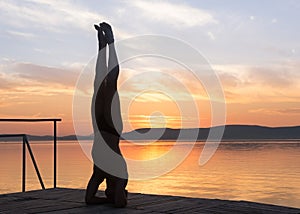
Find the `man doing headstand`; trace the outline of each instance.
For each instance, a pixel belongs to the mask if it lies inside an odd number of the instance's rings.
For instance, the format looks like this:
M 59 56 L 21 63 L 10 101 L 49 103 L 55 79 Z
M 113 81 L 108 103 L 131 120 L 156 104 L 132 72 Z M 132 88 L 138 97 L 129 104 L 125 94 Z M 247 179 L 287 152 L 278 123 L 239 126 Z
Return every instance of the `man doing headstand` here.
M 119 141 L 123 127 L 120 108 L 120 102 L 117 87 L 117 83 L 119 72 L 119 66 L 116 51 L 114 45 L 114 36 L 110 25 L 102 21 L 99 25 L 95 25 L 95 28 L 98 32 L 99 51 L 96 66 L 96 72 L 94 84 L 94 92 L 92 100 L 92 118 L 94 134 L 94 139 L 92 151 L 92 155 L 94 163 L 92 175 L 87 186 L 85 200 L 87 204 L 94 204 L 113 203 L 117 207 L 125 207 L 127 203 L 127 192 L 126 187 L 128 179 L 127 166 L 119 147 Z M 105 192 L 106 198 L 96 196 L 96 193 L 100 184 L 105 180 L 106 178 L 106 188 Z M 106 64 L 106 47 L 108 45 L 109 49 L 108 68 Z

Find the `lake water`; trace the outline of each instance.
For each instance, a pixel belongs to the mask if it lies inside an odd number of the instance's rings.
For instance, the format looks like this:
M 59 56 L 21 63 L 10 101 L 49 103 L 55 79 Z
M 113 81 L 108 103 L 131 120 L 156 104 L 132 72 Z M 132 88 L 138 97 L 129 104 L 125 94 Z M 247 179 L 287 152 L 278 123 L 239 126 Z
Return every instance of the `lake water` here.
M 275 204 L 296 207 L 300 208 L 300 141 L 280 142 L 222 142 L 214 156 L 203 166 L 199 166 L 198 160 L 204 144 L 198 141 L 187 158 L 177 167 L 168 173 L 157 178 L 144 180 L 129 180 L 128 187 L 129 192 L 136 192 L 157 194 L 178 195 L 192 197 L 227 199 L 234 200 L 244 200 Z M 58 145 L 58 179 L 57 183 L 59 187 L 85 188 L 92 171 L 92 163 L 83 152 L 78 142 L 66 142 L 60 141 Z M 0 170 L 0 193 L 21 192 L 21 169 L 22 144 L 15 142 L 8 143 L 0 143 L 0 159 L 1 163 Z M 144 159 L 155 158 L 171 149 L 174 142 L 164 142 L 160 141 L 149 145 L 138 145 L 121 142 L 121 148 L 124 155 L 129 158 Z M 39 166 L 46 187 L 52 187 L 53 179 L 53 161 L 52 142 L 31 142 L 32 148 Z M 27 171 L 26 190 L 40 189 L 38 181 L 30 160 L 27 154 Z M 191 143 L 182 142 L 182 150 Z M 146 170 L 155 170 L 156 166 L 151 167 Z M 100 189 L 104 189 L 106 184 L 102 184 Z

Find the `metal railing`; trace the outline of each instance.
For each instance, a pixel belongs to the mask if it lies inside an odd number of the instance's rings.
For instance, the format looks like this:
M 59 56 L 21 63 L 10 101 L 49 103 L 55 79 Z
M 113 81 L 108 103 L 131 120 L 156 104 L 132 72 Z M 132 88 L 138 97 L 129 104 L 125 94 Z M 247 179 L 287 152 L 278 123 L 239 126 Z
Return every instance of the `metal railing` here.
M 8 138 L 13 137 L 22 137 L 23 141 L 22 156 L 22 192 L 25 192 L 26 188 L 26 147 L 27 147 L 36 172 L 40 183 L 43 190 L 45 187 L 40 173 L 36 162 L 32 151 L 26 134 L 1 134 L 0 137 L 4 137 Z M 53 122 L 53 150 L 54 154 L 53 161 L 54 168 L 53 177 L 53 187 L 56 188 L 57 180 L 57 122 L 62 120 L 60 119 L 0 119 L 0 122 Z

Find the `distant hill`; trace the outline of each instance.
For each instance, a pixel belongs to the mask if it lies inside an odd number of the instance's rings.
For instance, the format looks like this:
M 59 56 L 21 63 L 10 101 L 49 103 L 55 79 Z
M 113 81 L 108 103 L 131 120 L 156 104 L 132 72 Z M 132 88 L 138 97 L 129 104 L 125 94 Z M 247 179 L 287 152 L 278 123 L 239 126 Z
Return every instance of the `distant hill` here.
M 252 125 L 226 125 L 224 133 L 222 140 L 291 140 L 300 139 L 300 126 L 288 127 L 268 127 Z M 167 140 L 175 140 L 177 139 L 186 141 L 195 139 L 200 140 L 206 140 L 208 136 L 210 129 L 219 129 L 224 127 L 222 126 L 216 126 L 218 127 L 206 128 L 177 129 L 163 128 L 147 128 L 137 129 L 133 131 L 121 134 L 123 139 L 134 140 L 150 140 L 154 139 Z M 58 140 L 88 140 L 92 139 L 92 135 L 84 136 L 69 135 L 69 136 L 58 137 Z M 29 141 L 48 141 L 53 140 L 53 136 L 38 136 L 28 135 Z M 12 141 L 21 140 L 20 138 L 0 138 L 0 141 Z
M 300 126 L 288 127 L 268 127 L 252 125 L 226 125 L 225 128 L 222 140 L 268 140 L 291 139 L 300 139 Z M 206 140 L 208 136 L 210 129 L 219 129 L 225 126 L 216 126 L 218 127 L 206 128 L 180 129 L 160 129 L 162 128 L 151 129 L 147 128 L 139 129 L 129 132 L 122 134 L 123 138 L 128 139 L 137 140 L 142 138 L 146 140 L 157 139 L 160 135 L 159 139 L 164 140 L 173 140 L 177 139 L 184 140 L 194 139 L 201 140 Z

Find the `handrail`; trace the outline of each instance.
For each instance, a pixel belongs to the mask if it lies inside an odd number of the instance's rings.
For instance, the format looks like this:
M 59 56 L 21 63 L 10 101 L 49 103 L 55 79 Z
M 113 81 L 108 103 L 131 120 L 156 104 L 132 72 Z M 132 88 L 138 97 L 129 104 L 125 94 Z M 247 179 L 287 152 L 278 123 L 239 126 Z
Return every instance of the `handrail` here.
M 46 118 L 29 119 L 23 118 L 25 119 L 6 119 L 0 118 L 0 122 L 46 122 L 57 121 L 61 121 L 61 119 L 56 119 L 48 118 L 44 119 Z
M 0 118 L 0 122 L 53 122 L 53 140 L 54 146 L 53 144 L 54 156 L 53 163 L 54 167 L 53 178 L 53 187 L 56 188 L 57 180 L 57 123 L 58 121 L 62 121 L 61 119 L 53 118 L 49 118 L 25 119 L 27 118 L 22 119 L 18 119 Z M 24 159 L 26 154 L 25 151 L 25 146 L 27 145 L 28 150 L 35 168 L 38 177 L 40 182 L 43 189 L 45 189 L 43 182 L 36 163 L 30 146 L 26 134 L 2 134 L 4 135 L 0 135 L 0 137 L 23 137 L 23 164 L 22 169 L 23 173 L 22 186 L 22 190 L 24 193 L 25 189 L 25 171 L 26 167 L 25 160 L 27 159 Z

